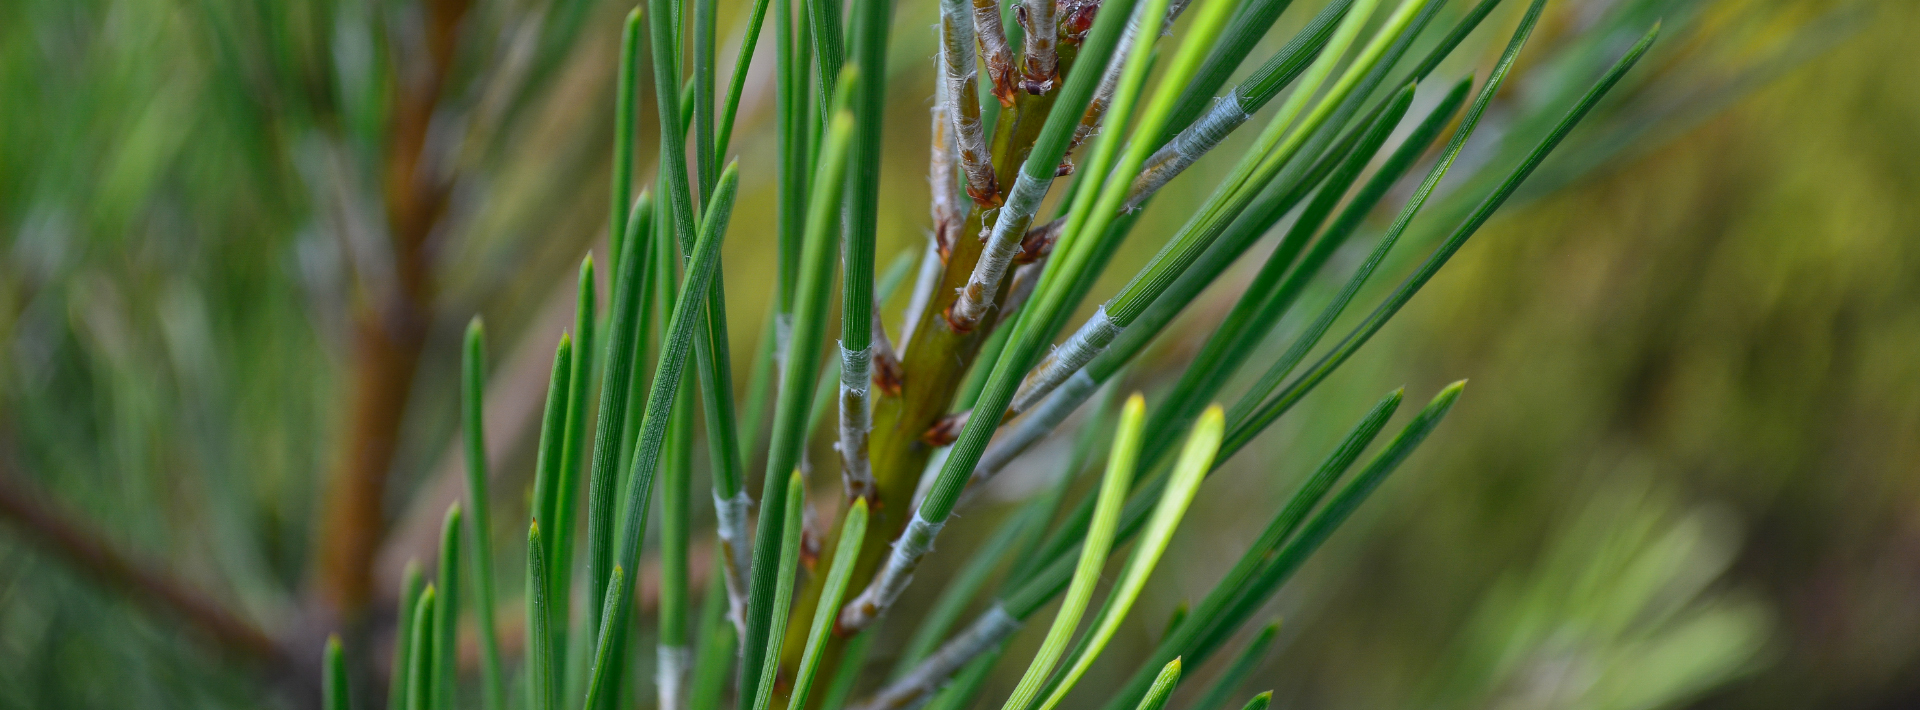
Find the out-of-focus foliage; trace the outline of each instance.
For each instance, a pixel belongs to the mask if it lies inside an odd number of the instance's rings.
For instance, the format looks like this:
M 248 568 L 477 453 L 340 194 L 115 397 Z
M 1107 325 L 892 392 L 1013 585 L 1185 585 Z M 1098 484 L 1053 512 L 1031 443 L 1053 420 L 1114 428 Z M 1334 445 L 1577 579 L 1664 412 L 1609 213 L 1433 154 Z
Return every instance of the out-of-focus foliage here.
M 1645 21 L 1671 13 L 1738 41 L 1707 42 L 1689 33 L 1671 51 L 1705 51 L 1731 70 L 1709 82 L 1665 66 L 1676 93 L 1661 94 L 1548 165 L 1532 187 L 1567 189 L 1498 218 L 1318 401 L 1367 401 L 1417 371 L 1416 392 L 1467 375 L 1477 389 L 1415 474 L 1383 492 L 1281 599 L 1281 647 L 1255 678 L 1281 701 L 1332 707 L 1645 707 L 1689 700 L 1724 707 L 1896 707 L 1920 701 L 1920 505 L 1920 357 L 1920 212 L 1920 77 L 1906 39 L 1920 29 L 1920 9 L 1887 1 L 1838 23 L 1828 2 L 1563 2 L 1537 46 L 1630 4 Z M 294 615 L 308 577 L 319 473 L 335 461 L 349 316 L 379 275 L 378 157 L 387 101 L 384 43 L 366 30 L 382 3 L 11 0 L 0 4 L 0 459 L 122 543 L 264 619 Z M 454 92 L 479 130 L 441 153 L 468 177 L 454 187 L 455 223 L 437 238 L 442 303 L 397 464 L 394 508 L 446 468 L 460 327 L 475 309 L 537 353 L 563 323 L 573 261 L 595 238 L 603 210 L 612 31 L 589 31 L 552 52 L 566 17 L 493 3 L 462 31 L 501 36 L 496 53 L 460 58 Z M 190 640 L 10 536 L 0 533 L 0 707 L 256 706 L 265 695 L 248 671 L 195 652 Z M 1201 495 L 1189 538 L 1244 539 L 1297 473 L 1262 479 L 1245 459 L 1218 484 L 1239 495 Z M 1257 462 L 1310 462 L 1353 414 L 1310 402 Z M 738 240 L 728 248 L 737 342 L 751 343 L 771 257 Z M 882 253 L 918 243 L 926 191 L 916 177 L 883 186 Z M 1139 615 L 1159 619 L 1231 561 L 1199 555 L 1166 563 L 1195 582 L 1155 581 Z M 1552 74 L 1611 60 L 1619 39 L 1603 34 L 1561 66 L 1527 67 L 1514 92 L 1556 106 Z M 922 70 L 932 3 L 900 3 L 894 66 Z M 749 207 L 772 186 L 747 182 L 735 230 L 766 229 L 772 218 Z M 531 469 L 530 426 L 500 434 L 517 472 Z M 903 99 L 892 108 L 904 133 L 924 131 L 923 106 Z M 623 7 L 581 5 L 585 26 L 611 29 Z M 1127 275 L 1157 244 L 1142 238 L 1112 273 Z M 917 176 L 923 154 L 888 155 L 889 171 Z M 1651 138 L 1596 174 L 1584 174 L 1632 138 Z M 1820 54 L 1780 52 L 1780 43 L 1803 31 Z M 1134 623 L 1114 641 L 1120 648 L 1158 631 Z M 1149 214 L 1142 233 L 1165 234 L 1176 218 Z M 1121 671 L 1101 665 L 1086 683 L 1112 681 Z M 722 6 L 720 27 L 735 27 L 741 8 Z M 1199 200 L 1174 186 L 1162 203 Z M 498 496 L 519 502 L 524 481 Z
M 1410 365 L 1430 384 L 1466 375 L 1479 398 L 1462 404 L 1445 445 L 1422 457 L 1429 474 L 1387 494 L 1298 586 L 1285 612 L 1294 624 L 1267 670 L 1276 685 L 1323 708 L 1421 705 L 1459 653 L 1524 652 L 1531 642 L 1518 628 L 1488 637 L 1489 618 L 1521 619 L 1521 609 L 1488 609 L 1501 596 L 1578 588 L 1558 561 L 1578 547 L 1601 552 L 1601 540 L 1569 540 L 1579 520 L 1601 505 L 1656 534 L 1712 521 L 1710 545 L 1731 545 L 1728 571 L 1704 592 L 1767 633 L 1733 683 L 1691 697 L 1693 706 L 1710 708 L 1909 707 L 1920 700 L 1920 578 L 1913 540 L 1920 525 L 1920 357 L 1920 213 L 1912 196 L 1920 192 L 1920 72 L 1901 58 L 1920 23 L 1920 7 L 1880 2 L 1867 7 L 1836 45 L 1670 140 L 1495 221 L 1403 316 L 1412 319 L 1340 379 L 1347 397 L 1401 381 Z M 1586 707 L 1587 696 L 1474 695 L 1540 687 L 1493 673 L 1464 692 L 1467 706 Z M 1580 597 L 1555 593 L 1542 609 L 1579 628 Z M 1833 6 L 1806 2 L 1794 14 L 1812 20 Z M 1589 634 L 1581 643 L 1615 643 Z
M 1686 698 L 1751 669 L 1762 640 L 1770 630 L 1766 612 L 1756 603 L 1707 592 L 1731 561 L 1739 535 L 1724 510 L 1703 506 L 1675 517 L 1671 502 L 1637 489 L 1635 481 L 1616 479 L 1607 490 L 1570 515 L 1546 538 L 1532 569 L 1511 571 L 1492 584 L 1476 606 L 1436 678 L 1438 707 L 1544 708 L 1579 707 L 1614 710 L 1664 706 L 1676 698 Z

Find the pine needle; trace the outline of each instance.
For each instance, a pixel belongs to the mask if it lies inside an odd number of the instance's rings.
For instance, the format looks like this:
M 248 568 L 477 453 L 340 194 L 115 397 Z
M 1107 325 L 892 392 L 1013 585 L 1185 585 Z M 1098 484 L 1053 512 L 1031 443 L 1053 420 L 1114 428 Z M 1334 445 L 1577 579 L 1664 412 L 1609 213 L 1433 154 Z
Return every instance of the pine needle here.
M 435 586 L 431 582 L 425 586 L 414 608 L 409 644 L 412 650 L 408 662 L 408 710 L 428 710 L 434 705 L 432 701 L 437 650 L 434 641 L 434 621 L 437 611 Z
M 1141 440 L 1145 414 L 1145 399 L 1136 393 L 1124 405 L 1107 466 L 1099 491 L 1094 516 L 1087 530 L 1084 544 L 1064 600 L 1042 644 L 1012 694 L 1003 706 L 1003 710 L 1025 710 L 1035 697 L 1067 646 L 1093 594 L 1112 542 Z
M 552 612 L 549 594 L 551 585 L 545 560 L 545 546 L 537 520 L 530 524 L 528 533 L 527 608 L 528 651 L 527 666 L 528 707 L 532 710 L 556 710 L 559 702 L 553 651 L 553 645 L 538 642 L 552 637 Z
M 433 617 L 431 698 L 433 710 L 451 710 L 456 707 L 455 693 L 457 682 L 456 668 L 457 635 L 460 591 L 464 586 L 462 575 L 462 508 L 457 502 L 449 506 L 442 528 L 438 576 L 439 595 L 435 605 Z
M 1122 571 L 1109 599 L 1097 615 L 1094 628 L 1075 655 L 1076 659 L 1052 693 L 1040 706 L 1040 710 L 1053 710 L 1072 689 L 1114 636 L 1170 542 L 1174 532 L 1192 501 L 1204 476 L 1211 468 L 1224 428 L 1224 411 L 1216 405 L 1208 410 L 1194 429 L 1176 465 L 1170 482 L 1162 495 L 1144 534 Z
M 787 477 L 783 501 L 782 527 L 777 567 L 774 576 L 777 581 L 773 592 L 768 636 L 752 701 L 751 710 L 765 710 L 769 707 L 778 673 L 780 650 L 783 644 L 787 625 L 787 612 L 791 604 L 803 531 L 801 511 L 804 507 L 805 487 L 800 473 L 796 470 Z
M 404 709 L 409 707 L 413 657 L 423 652 L 425 648 L 413 646 L 416 610 L 426 585 L 420 564 L 415 560 L 408 560 L 402 575 L 403 579 L 397 599 L 398 615 L 395 626 L 395 640 L 392 659 L 387 707 Z
M 868 509 L 866 498 L 854 500 L 843 520 L 820 602 L 817 606 L 801 660 L 793 683 L 788 710 L 804 710 L 804 704 L 809 696 L 821 661 L 821 656 L 832 634 L 837 610 L 847 589 L 867 527 Z
M 351 710 L 350 688 L 340 639 L 337 634 L 328 636 L 323 655 L 322 684 L 322 707 L 326 710 Z
M 475 316 L 470 322 L 465 336 L 462 377 L 463 430 L 469 503 L 472 507 L 469 528 L 471 543 L 480 639 L 483 699 L 486 710 L 505 710 L 504 684 L 497 636 L 491 610 L 495 608 L 489 514 L 488 476 L 484 428 L 485 381 L 486 377 L 485 333 L 481 317 Z

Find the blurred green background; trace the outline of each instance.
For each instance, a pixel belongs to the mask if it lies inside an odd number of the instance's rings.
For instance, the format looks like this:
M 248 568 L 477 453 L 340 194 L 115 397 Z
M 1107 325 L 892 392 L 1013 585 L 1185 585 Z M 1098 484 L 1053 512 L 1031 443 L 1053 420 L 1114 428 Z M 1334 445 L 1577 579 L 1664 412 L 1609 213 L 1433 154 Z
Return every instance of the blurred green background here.
M 1203 594 L 1298 474 L 1378 394 L 1403 384 L 1416 400 L 1459 377 L 1472 380 L 1461 405 L 1401 476 L 1348 524 L 1275 602 L 1282 639 L 1255 680 L 1285 707 L 1920 708 L 1920 229 L 1920 67 L 1912 59 L 1920 9 L 1915 3 L 1558 1 L 1524 60 L 1509 118 L 1553 73 L 1526 60 L 1616 14 L 1682 17 L 1629 105 L 1545 171 L 1347 368 L 1208 488 L 1113 656 L 1136 659 L 1178 603 Z M 393 446 L 373 590 L 391 594 L 401 562 L 431 545 L 437 512 L 458 489 L 453 437 L 458 333 L 474 312 L 487 316 L 495 367 L 487 420 L 500 477 L 494 505 L 521 511 L 550 344 L 571 316 L 571 274 L 582 252 L 603 247 L 615 4 L 501 1 L 473 6 L 444 54 L 422 5 L 228 0 L 11 0 L 0 4 L 0 474 L 43 505 L 263 625 L 322 633 L 330 620 L 319 564 L 328 476 L 349 458 L 364 323 L 413 317 L 419 350 Z M 12 526 L 0 526 L 0 707 L 208 707 L 284 703 L 247 663 L 234 664 Z M 898 5 L 890 132 L 880 260 L 916 250 L 926 227 L 924 168 L 932 2 Z M 756 72 L 735 144 L 746 170 L 726 264 L 740 382 L 771 284 L 771 180 L 767 74 Z M 420 126 L 419 178 L 436 191 L 409 251 L 431 274 L 417 283 L 392 252 L 396 139 L 421 56 L 440 63 L 441 111 Z M 1151 395 L 1230 303 L 1231 279 L 1132 375 Z M 1208 183 L 1188 177 L 1163 196 L 1139 233 L 1165 234 Z M 1510 0 L 1477 36 L 1478 58 L 1496 54 L 1522 3 Z M 1137 237 L 1096 293 L 1106 294 L 1158 245 Z M 395 314 L 393 296 L 416 288 L 425 305 Z M 721 28 L 736 27 L 742 7 L 722 6 Z

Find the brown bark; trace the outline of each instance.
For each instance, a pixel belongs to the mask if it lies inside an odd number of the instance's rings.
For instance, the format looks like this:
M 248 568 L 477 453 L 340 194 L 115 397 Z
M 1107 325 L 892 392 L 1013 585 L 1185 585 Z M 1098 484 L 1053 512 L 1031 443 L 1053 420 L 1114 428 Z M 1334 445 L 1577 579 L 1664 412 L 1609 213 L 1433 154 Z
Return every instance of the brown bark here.
M 320 598 L 338 620 L 352 626 L 364 620 L 371 596 L 373 562 L 386 526 L 383 498 L 432 312 L 431 264 L 426 248 L 446 209 L 448 188 L 433 166 L 428 133 L 454 53 L 457 35 L 468 4 L 463 0 L 437 0 L 426 4 L 423 36 L 400 55 L 384 180 L 391 267 L 390 274 L 361 274 L 361 304 L 355 311 L 353 362 L 343 453 L 327 487 L 318 542 Z

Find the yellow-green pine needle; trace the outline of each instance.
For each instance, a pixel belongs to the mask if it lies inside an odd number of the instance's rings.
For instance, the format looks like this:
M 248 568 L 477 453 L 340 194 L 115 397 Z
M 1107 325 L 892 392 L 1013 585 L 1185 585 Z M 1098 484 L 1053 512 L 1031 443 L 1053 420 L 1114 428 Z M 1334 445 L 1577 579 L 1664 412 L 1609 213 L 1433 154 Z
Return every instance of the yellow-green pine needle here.
M 1319 90 L 1373 13 L 1379 0 L 1356 0 L 1336 28 L 1333 35 L 1316 59 L 1296 81 L 1296 88 L 1281 105 L 1257 139 L 1256 144 L 1215 191 L 1214 196 L 1195 218 L 1196 222 L 1219 218 L 1217 214 L 1232 195 L 1241 191 L 1247 182 L 1279 147 L 1289 128 Z M 1303 140 L 1308 132 L 1304 123 L 1291 134 Z M 1322 102 L 1326 107 L 1338 102 Z M 1356 63 L 1353 68 L 1363 70 Z
M 1257 407 L 1241 404 L 1235 406 L 1235 425 L 1224 446 L 1230 451 L 1236 450 L 1313 389 L 1365 343 L 1397 313 L 1506 200 L 1559 143 L 1644 54 L 1660 32 L 1657 22 L 1562 118 L 1559 122 L 1446 239 L 1431 255 L 1330 352 L 1324 354 L 1317 363 L 1269 400 L 1265 391 L 1255 391 L 1247 395 L 1265 401 Z M 1494 75 L 1502 75 L 1525 39 L 1524 32 L 1538 14 L 1539 2 L 1529 9 L 1521 32 L 1516 34 Z M 1496 83 L 1492 76 L 1468 117 L 1475 117 Z M 1450 142 L 1449 152 L 1457 151 Z M 1457 134 L 1455 142 L 1465 139 Z
M 1118 168 L 1109 173 L 1092 173 L 1106 176 L 1099 190 L 1083 189 L 1076 197 L 1068 228 L 1074 234 L 1103 235 L 1130 189 L 1133 176 L 1156 147 L 1153 138 L 1159 134 L 1173 112 L 1178 95 L 1198 68 L 1203 56 L 1223 29 L 1230 12 L 1238 4 L 1224 0 L 1212 0 L 1200 11 L 1158 88 L 1146 107 L 1139 125 L 1134 129 Z M 1118 144 L 1126 118 L 1124 114 L 1109 116 L 1111 139 L 1104 135 L 1100 148 L 1104 151 L 1115 150 L 1106 143 Z M 1142 75 L 1151 58 L 1129 56 L 1129 62 L 1140 61 Z M 1123 80 L 1129 86 L 1137 80 Z M 1130 74 L 1136 70 L 1130 65 L 1127 70 Z
M 855 565 L 868 522 L 868 507 L 866 498 L 856 498 L 846 513 L 820 600 L 817 605 L 804 652 L 796 673 L 788 710 L 804 710 L 804 704 L 810 693 L 825 646 L 832 635 L 835 618 Z
M 1065 650 L 1096 587 L 1117 527 L 1140 444 L 1145 412 L 1144 398 L 1136 393 L 1125 404 L 1079 561 L 1072 578 L 1064 601 L 1039 650 L 1002 710 L 1024 710 L 1037 694 Z
M 1311 67 L 1261 136 L 1258 145 L 1219 188 L 1176 240 L 1168 244 L 1107 306 L 1116 322 L 1124 326 L 1131 323 L 1257 196 L 1344 100 L 1429 0 L 1404 0 L 1316 104 L 1289 132 L 1285 130 L 1301 112 L 1371 14 L 1376 0 L 1358 0 L 1322 55 Z
M 1162 668 L 1149 690 L 1139 703 L 1136 710 L 1160 710 L 1164 707 L 1178 683 L 1182 672 L 1182 658 L 1175 658 Z
M 1307 478 L 1228 572 L 1201 601 L 1182 624 L 1157 644 L 1148 662 L 1129 678 L 1122 690 L 1103 706 L 1107 710 L 1120 710 L 1145 691 L 1151 680 L 1152 664 L 1184 655 L 1204 661 L 1205 655 L 1196 650 L 1204 648 L 1210 629 L 1235 629 L 1245 618 L 1234 613 L 1238 600 L 1251 593 L 1249 588 L 1280 553 L 1281 548 L 1342 475 L 1358 458 L 1377 435 L 1400 404 L 1402 393 L 1396 390 L 1379 401 L 1353 427 L 1337 446 Z
M 1075 685 L 1115 634 L 1171 540 L 1173 534 L 1206 474 L 1210 470 L 1224 431 L 1224 411 L 1216 404 L 1205 411 L 1189 436 L 1186 446 L 1178 458 L 1171 480 L 1160 498 L 1144 534 L 1124 569 L 1084 648 L 1061 682 L 1041 706 L 1041 710 L 1053 710 Z
M 1268 370 L 1234 409 L 1235 422 L 1246 421 L 1252 411 L 1250 402 L 1256 402 L 1273 390 L 1327 330 L 1384 260 L 1459 156 L 1467 139 L 1499 90 L 1541 15 L 1546 0 L 1533 0 L 1478 96 L 1464 116 L 1445 149 L 1407 201 L 1372 251 L 1349 278 L 1346 284 L 1322 310 L 1321 314 L 1296 337 L 1293 345 Z M 1238 437 L 1230 437 L 1229 450 L 1236 448 L 1241 441 Z

